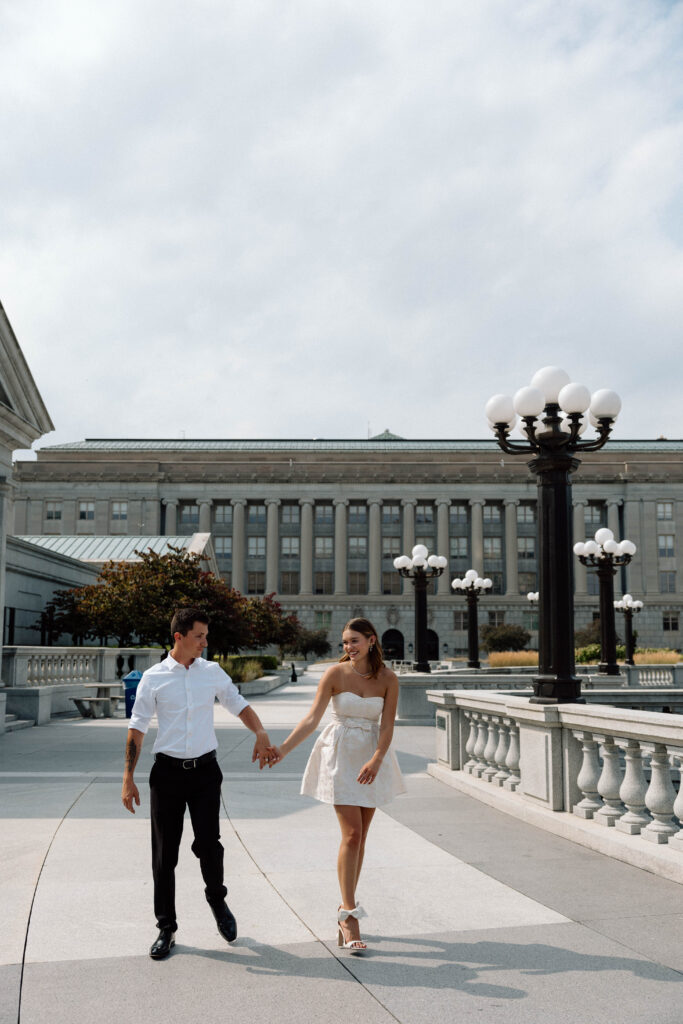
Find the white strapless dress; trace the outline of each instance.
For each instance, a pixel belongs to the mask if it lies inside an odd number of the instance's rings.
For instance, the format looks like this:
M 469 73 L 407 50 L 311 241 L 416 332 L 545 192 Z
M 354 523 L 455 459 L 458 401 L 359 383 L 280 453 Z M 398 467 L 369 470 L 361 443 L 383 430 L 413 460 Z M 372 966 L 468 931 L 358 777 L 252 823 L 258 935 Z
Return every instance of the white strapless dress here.
M 333 719 L 323 730 L 316 741 L 306 766 L 300 792 L 325 803 L 366 807 L 376 807 L 387 803 L 406 790 L 394 751 L 390 748 L 373 783 L 361 784 L 356 781 L 361 768 L 376 753 L 379 731 L 379 722 L 384 702 L 383 697 L 362 697 L 350 691 L 331 696 Z

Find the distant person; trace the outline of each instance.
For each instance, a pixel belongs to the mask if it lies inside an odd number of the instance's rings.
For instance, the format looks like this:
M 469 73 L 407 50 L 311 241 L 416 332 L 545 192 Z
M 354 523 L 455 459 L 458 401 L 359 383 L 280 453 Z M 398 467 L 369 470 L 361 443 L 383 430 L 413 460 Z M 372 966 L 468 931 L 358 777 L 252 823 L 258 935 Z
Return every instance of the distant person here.
M 405 788 L 394 752 L 391 747 L 399 690 L 397 677 L 385 664 L 375 628 L 366 618 L 353 618 L 344 628 L 342 638 L 344 652 L 339 663 L 329 668 L 322 676 L 311 709 L 270 758 L 271 763 L 282 759 L 315 730 L 331 699 L 333 712 L 332 720 L 318 737 L 308 761 L 302 781 L 301 793 L 334 805 L 341 831 L 341 839 L 337 867 L 342 902 L 337 911 L 338 945 L 357 955 L 368 947 L 361 939 L 358 921 L 367 914 L 356 902 L 356 891 L 362 866 L 367 835 L 376 807 L 388 802 Z
M 219 822 L 222 773 L 216 758 L 217 741 L 213 722 L 215 698 L 257 736 L 252 756 L 262 769 L 275 754 L 260 720 L 219 665 L 200 656 L 207 644 L 208 616 L 198 608 L 181 608 L 175 612 L 170 626 L 174 644 L 166 659 L 145 671 L 138 686 L 127 738 L 121 802 L 132 813 L 141 800 L 133 777 L 146 732 L 155 713 L 158 720 L 158 732 L 154 747 L 155 760 L 149 777 L 154 893 L 154 907 L 159 933 L 148 954 L 157 961 L 166 957 L 174 945 L 177 928 L 175 897 L 175 876 L 186 806 L 190 814 L 194 835 L 192 850 L 199 860 L 207 899 L 222 937 L 230 943 L 238 936 L 235 918 L 227 905 Z

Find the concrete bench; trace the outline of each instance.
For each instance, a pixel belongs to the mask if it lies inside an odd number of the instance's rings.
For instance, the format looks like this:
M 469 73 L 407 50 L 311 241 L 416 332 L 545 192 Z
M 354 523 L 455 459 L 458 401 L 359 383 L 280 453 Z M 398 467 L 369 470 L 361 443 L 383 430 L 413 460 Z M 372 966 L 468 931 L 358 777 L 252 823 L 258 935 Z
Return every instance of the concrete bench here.
M 74 704 L 84 718 L 91 718 L 112 717 L 112 700 L 116 700 L 119 698 L 82 696 L 72 696 L 69 698 Z

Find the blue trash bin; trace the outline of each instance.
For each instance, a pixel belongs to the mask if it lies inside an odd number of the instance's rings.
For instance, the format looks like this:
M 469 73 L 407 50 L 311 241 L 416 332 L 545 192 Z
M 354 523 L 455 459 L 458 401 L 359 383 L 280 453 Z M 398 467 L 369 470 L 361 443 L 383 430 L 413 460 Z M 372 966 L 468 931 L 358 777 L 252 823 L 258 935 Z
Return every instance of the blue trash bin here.
M 123 679 L 125 704 L 125 714 L 126 718 L 131 718 L 133 706 L 135 701 L 137 689 L 139 682 L 142 677 L 142 673 L 138 670 L 133 670 L 126 675 Z

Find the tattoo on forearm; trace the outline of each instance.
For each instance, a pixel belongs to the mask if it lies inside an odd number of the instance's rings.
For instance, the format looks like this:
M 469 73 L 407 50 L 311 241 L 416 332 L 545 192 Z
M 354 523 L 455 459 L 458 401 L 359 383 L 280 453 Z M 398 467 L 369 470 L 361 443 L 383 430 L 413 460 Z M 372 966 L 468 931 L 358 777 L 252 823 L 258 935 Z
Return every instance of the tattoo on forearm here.
M 125 753 L 125 764 L 126 768 L 132 770 L 135 766 L 137 758 L 137 748 L 133 739 L 129 738 L 127 742 Z

